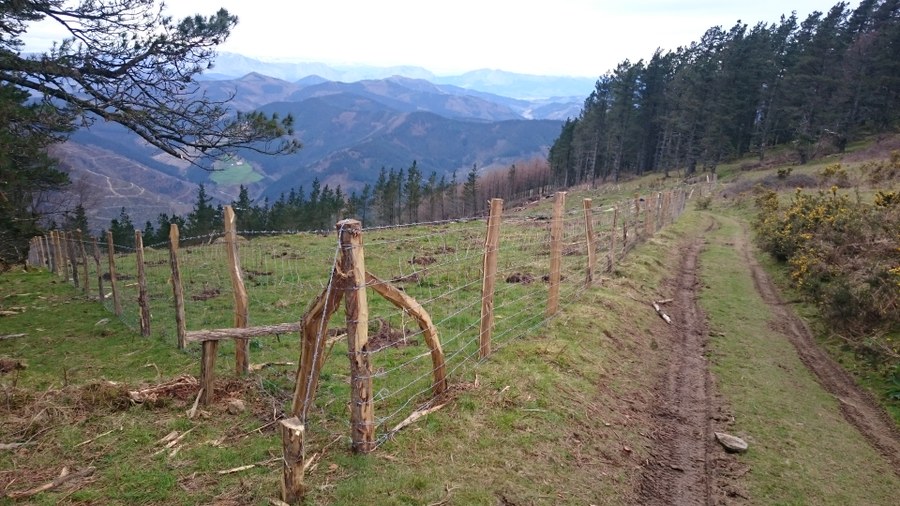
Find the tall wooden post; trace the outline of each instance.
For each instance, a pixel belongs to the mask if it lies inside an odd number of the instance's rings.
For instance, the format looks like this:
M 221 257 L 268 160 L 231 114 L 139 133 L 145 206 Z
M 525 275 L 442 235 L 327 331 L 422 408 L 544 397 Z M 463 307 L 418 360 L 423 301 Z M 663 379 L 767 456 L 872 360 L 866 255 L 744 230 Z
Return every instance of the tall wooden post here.
M 502 215 L 503 199 L 495 198 L 490 200 L 490 213 L 487 224 L 487 232 L 484 245 L 482 299 L 479 344 L 479 355 L 482 360 L 491 354 L 491 340 L 494 321 L 494 308 L 493 301 L 495 288 L 501 217 Z
M 52 235 L 52 230 L 49 236 L 45 235 L 44 240 L 46 248 L 48 263 L 47 267 L 50 272 L 55 273 L 57 272 L 56 262 L 57 262 L 53 246 Z
M 283 469 L 281 493 L 281 500 L 289 505 L 298 504 L 302 500 L 304 492 L 303 480 L 304 476 L 305 454 L 305 447 L 304 443 L 305 427 L 299 418 L 294 417 L 281 420 L 279 426 L 282 438 L 283 458 Z
M 201 391 L 199 397 L 199 404 L 206 406 L 214 399 L 214 373 L 218 344 L 218 340 L 207 340 L 202 342 L 201 359 L 200 382 Z
M 563 224 L 563 214 L 565 203 L 566 192 L 557 192 L 555 198 L 552 221 L 551 222 L 551 257 L 549 283 L 549 290 L 547 310 L 547 316 L 555 315 L 558 311 L 559 303 L 559 289 L 561 274 L 561 248 Z
M 185 336 L 186 332 L 185 313 L 183 287 L 181 279 L 178 257 L 178 253 L 180 237 L 177 224 L 171 223 L 169 235 L 170 243 L 170 265 L 172 273 L 172 285 L 175 309 L 175 313 L 177 337 L 177 349 L 182 350 L 185 346 Z
M 140 308 L 140 323 L 141 335 L 145 337 L 150 337 L 150 312 L 148 292 L 145 270 L 143 244 L 141 231 L 135 228 L 135 238 L 136 258 L 139 290 L 138 301 Z
M 592 199 L 586 198 L 583 201 L 583 207 L 586 233 L 587 259 L 586 286 L 590 287 L 594 280 L 596 264 L 595 245 L 595 241 L 592 210 Z
M 645 237 L 649 237 L 653 235 L 653 196 L 648 194 L 644 211 L 644 219 Z
M 615 268 L 616 254 L 616 243 L 619 209 L 617 204 L 613 209 L 613 216 L 611 232 L 611 237 L 609 259 L 609 272 L 613 272 Z
M 44 268 L 46 265 L 46 260 L 44 247 L 43 240 L 43 235 L 35 237 L 38 255 L 38 261 L 41 268 Z
M 247 328 L 249 317 L 248 297 L 242 276 L 238 251 L 235 214 L 231 206 L 224 206 L 225 243 L 229 264 L 229 270 L 232 283 L 234 300 L 234 328 Z M 249 339 L 235 339 L 235 369 L 237 375 L 246 375 L 249 371 Z
M 83 268 L 83 292 L 85 296 L 89 296 L 89 281 L 88 260 L 82 232 L 80 229 L 75 229 L 75 238 L 78 244 Z
M 101 257 L 97 237 L 92 237 L 93 256 L 97 275 L 98 291 L 99 294 L 98 298 L 102 305 L 105 299 L 103 283 L 103 275 L 100 260 Z
M 374 413 L 372 383 L 372 371 L 368 343 L 368 309 L 365 282 L 366 278 L 361 223 L 356 220 L 342 220 L 337 225 L 341 245 L 340 270 L 344 275 L 343 285 L 351 376 L 351 435 L 353 452 L 366 453 L 374 450 Z
M 81 285 L 79 284 L 78 261 L 75 247 L 74 232 L 63 232 L 64 236 L 64 243 L 67 250 L 67 255 L 71 263 L 72 280 L 75 287 L 77 288 Z
M 112 295 L 115 315 L 121 318 L 122 314 L 122 308 L 117 286 L 117 278 L 115 262 L 115 247 L 112 232 L 108 230 L 106 234 L 107 244 L 108 262 Z
M 68 270 L 68 256 L 66 251 L 64 239 L 61 231 L 55 231 L 55 239 L 57 250 L 59 254 L 58 256 L 60 260 L 59 265 L 60 269 L 59 274 L 66 283 L 69 279 Z

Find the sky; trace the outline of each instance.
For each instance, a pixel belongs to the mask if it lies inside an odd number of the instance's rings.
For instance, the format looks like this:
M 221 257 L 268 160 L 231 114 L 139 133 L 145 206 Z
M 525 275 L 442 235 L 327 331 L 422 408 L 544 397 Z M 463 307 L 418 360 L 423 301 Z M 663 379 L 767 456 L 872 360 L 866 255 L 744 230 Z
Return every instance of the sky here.
M 761 21 L 771 24 L 795 10 L 801 20 L 814 11 L 828 11 L 838 0 L 562 0 L 544 1 L 522 0 L 324 0 L 287 2 L 283 0 L 169 0 L 168 12 L 177 18 L 198 13 L 208 15 L 223 7 L 240 18 L 237 26 L 220 50 L 269 61 L 320 62 L 332 65 L 364 64 L 378 66 L 412 65 L 422 67 L 438 75 L 452 75 L 485 68 L 537 75 L 598 77 L 624 60 L 648 59 L 658 47 L 670 51 L 698 40 L 710 26 L 731 27 L 739 20 L 752 26 Z M 61 35 L 44 24 L 28 31 L 26 50 L 46 50 L 49 41 Z M 851 9 L 860 2 L 850 0 Z

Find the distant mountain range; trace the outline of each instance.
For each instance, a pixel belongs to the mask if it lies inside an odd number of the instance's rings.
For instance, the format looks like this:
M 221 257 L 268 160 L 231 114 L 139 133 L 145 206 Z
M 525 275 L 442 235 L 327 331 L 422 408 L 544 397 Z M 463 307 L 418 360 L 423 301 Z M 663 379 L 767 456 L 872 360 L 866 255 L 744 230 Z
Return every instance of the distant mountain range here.
M 375 180 L 381 168 L 406 168 L 415 160 L 426 175 L 434 170 L 440 175 L 467 171 L 474 163 L 481 171 L 545 155 L 566 118 L 578 116 L 583 98 L 592 88 L 582 79 L 528 76 L 497 71 L 478 71 L 451 78 L 439 78 L 422 69 L 413 67 L 336 69 L 322 64 L 267 63 L 224 53 L 200 85 L 211 98 L 230 99 L 234 109 L 293 115 L 296 134 L 304 147 L 294 155 L 273 157 L 249 152 L 237 153 L 245 163 L 240 174 L 221 178 L 160 152 L 118 124 L 101 122 L 73 134 L 68 142 L 53 151 L 81 188 L 93 188 L 96 204 L 88 211 L 93 228 L 103 228 L 125 207 L 136 224 L 155 220 L 159 213 L 184 213 L 194 200 L 197 183 L 205 183 L 211 195 L 224 202 L 236 198 L 239 183 L 249 187 L 253 197 L 276 199 L 280 193 L 311 183 L 314 178 L 349 192 Z

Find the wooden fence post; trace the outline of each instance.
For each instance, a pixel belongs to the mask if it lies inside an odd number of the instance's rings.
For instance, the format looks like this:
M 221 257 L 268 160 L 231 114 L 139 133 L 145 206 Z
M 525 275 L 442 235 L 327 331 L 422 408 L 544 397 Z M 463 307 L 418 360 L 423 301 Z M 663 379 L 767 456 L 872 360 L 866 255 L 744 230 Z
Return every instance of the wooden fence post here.
M 170 265 L 172 273 L 172 284 L 175 309 L 175 313 L 177 337 L 177 349 L 182 350 L 185 346 L 185 339 L 186 329 L 183 287 L 181 279 L 178 257 L 179 239 L 180 241 L 179 230 L 177 224 L 171 223 L 169 232 L 170 246 L 169 250 L 170 256 Z
M 82 260 L 83 272 L 83 292 L 85 296 L 89 296 L 89 278 L 88 261 L 82 233 L 81 229 L 76 229 L 74 233 L 79 246 L 80 254 Z
M 501 218 L 502 214 L 503 199 L 495 198 L 490 200 L 490 213 L 487 224 L 487 232 L 484 245 L 482 298 L 479 343 L 479 355 L 482 360 L 491 354 L 491 340 L 494 321 L 494 307 L 493 302 L 495 287 Z
M 100 252 L 97 238 L 93 236 L 92 241 L 93 250 L 92 254 L 94 261 L 97 274 L 98 290 L 99 295 L 98 298 L 101 304 L 104 302 L 105 298 L 103 283 L 103 275 L 100 260 Z
M 136 258 L 139 290 L 138 301 L 140 308 L 140 323 L 141 335 L 145 337 L 150 337 L 150 312 L 148 292 L 145 271 L 143 245 L 141 230 L 135 229 L 135 238 Z
M 592 285 L 594 278 L 596 265 L 595 244 L 595 239 L 593 223 L 592 206 L 592 199 L 586 197 L 583 201 L 583 207 L 585 224 L 586 236 L 587 261 L 586 284 L 587 288 Z
M 343 220 L 337 223 L 340 240 L 340 271 L 346 276 L 343 283 L 351 377 L 351 435 L 353 452 L 366 453 L 374 451 L 374 415 L 372 381 L 372 370 L 368 345 L 368 308 L 366 290 L 366 278 L 361 223 L 356 220 Z
M 56 266 L 56 262 L 52 245 L 52 230 L 49 237 L 45 234 L 43 237 L 43 241 L 45 245 L 45 249 L 47 260 L 47 266 L 49 271 L 53 273 L 57 272 Z
M 304 438 L 305 434 L 305 428 L 303 422 L 297 417 L 290 418 L 281 420 L 279 425 L 282 438 L 283 458 L 283 469 L 281 493 L 281 500 L 291 505 L 299 503 L 303 496 L 304 492 L 303 480 L 304 476 L 305 452 Z
M 224 206 L 225 245 L 228 258 L 230 276 L 233 288 L 234 306 L 234 328 L 247 328 L 249 317 L 248 297 L 242 277 L 238 249 L 236 227 L 236 218 L 232 206 Z M 235 366 L 236 374 L 240 376 L 248 374 L 249 370 L 249 339 L 235 339 Z
M 61 231 L 55 231 L 55 242 L 59 259 L 59 276 L 61 276 L 66 283 L 69 278 L 68 273 L 68 259 L 66 251 L 64 239 L 61 236 Z
M 619 209 L 617 204 L 613 209 L 613 216 L 611 234 L 611 238 L 609 258 L 609 272 L 613 272 L 615 268 L 616 254 L 616 241 L 618 221 Z M 624 219 L 623 224 L 624 226 Z
M 214 373 L 218 344 L 218 340 L 207 340 L 202 342 L 200 380 L 200 385 L 201 389 L 199 397 L 199 404 L 206 406 L 214 399 Z
M 65 244 L 69 260 L 71 264 L 72 281 L 75 288 L 80 288 L 80 282 L 78 268 L 79 267 L 75 245 L 74 232 L 64 232 Z
M 107 247 L 110 281 L 115 315 L 118 317 L 122 317 L 122 308 L 117 286 L 117 279 L 115 261 L 115 247 L 112 232 L 108 230 L 106 234 L 107 243 Z
M 565 203 L 566 192 L 557 192 L 555 199 L 551 224 L 551 257 L 549 281 L 549 289 L 547 311 L 547 316 L 551 316 L 557 313 L 559 305 L 559 289 L 561 274 L 561 248 L 563 224 L 563 214 Z

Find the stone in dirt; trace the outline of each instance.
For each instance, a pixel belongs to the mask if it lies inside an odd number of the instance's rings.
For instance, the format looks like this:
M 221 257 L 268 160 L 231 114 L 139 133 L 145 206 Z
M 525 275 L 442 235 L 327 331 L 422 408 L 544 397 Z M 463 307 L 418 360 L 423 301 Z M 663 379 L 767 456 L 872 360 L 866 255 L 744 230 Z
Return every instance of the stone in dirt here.
M 239 414 L 245 411 L 246 409 L 245 403 L 239 399 L 231 399 L 228 403 L 227 410 L 230 414 L 235 415 Z
M 719 432 L 715 432 L 715 436 L 717 440 L 728 452 L 737 453 L 742 453 L 748 450 L 748 443 L 742 439 L 735 436 Z

